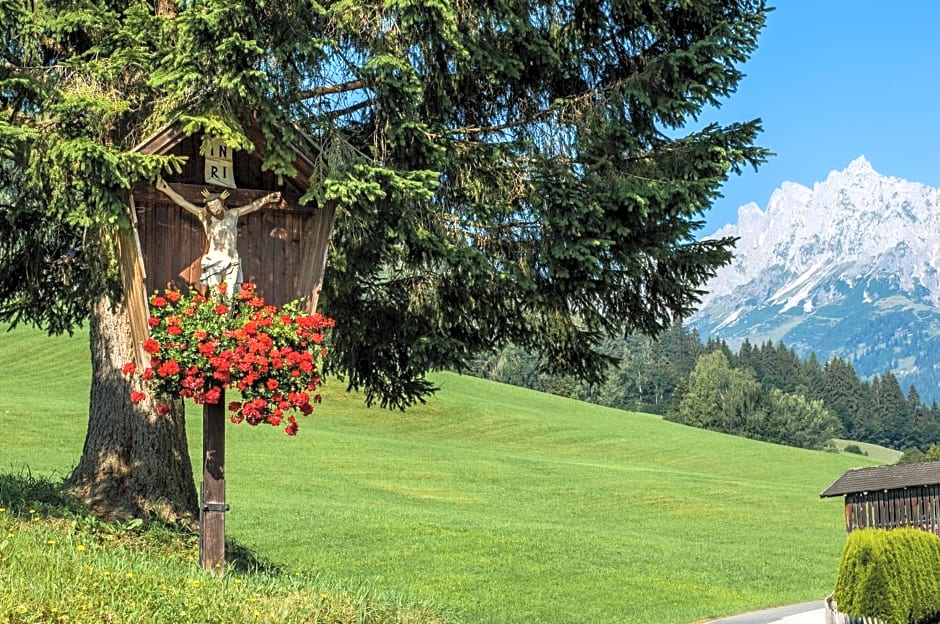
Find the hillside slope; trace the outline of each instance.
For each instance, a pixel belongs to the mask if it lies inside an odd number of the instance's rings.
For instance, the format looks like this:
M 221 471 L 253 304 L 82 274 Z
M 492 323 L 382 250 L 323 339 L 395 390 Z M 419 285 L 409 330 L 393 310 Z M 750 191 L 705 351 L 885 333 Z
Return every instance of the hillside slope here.
M 656 622 L 677 624 L 751 608 L 820 598 L 830 591 L 844 538 L 840 501 L 820 500 L 817 494 L 849 467 L 869 464 L 868 458 L 821 453 L 765 444 L 667 423 L 657 417 L 603 408 L 444 372 L 434 377 L 442 391 L 426 405 L 404 414 L 363 408 L 361 397 L 343 394 L 341 382 L 329 383 L 323 405 L 293 440 L 270 428 L 229 427 L 227 457 L 228 533 L 290 569 L 323 574 L 352 588 L 361 585 L 433 602 L 462 613 L 468 622 Z M 28 464 L 34 473 L 66 472 L 81 451 L 81 413 L 87 400 L 87 368 L 81 369 L 85 343 L 18 330 L 0 338 L 0 428 L 17 436 L 0 438 L 0 466 L 16 471 Z M 189 422 L 194 461 L 198 461 L 199 417 L 194 409 Z M 55 380 L 56 407 L 45 409 L 49 380 Z M 42 360 L 41 375 L 23 354 L 33 353 Z

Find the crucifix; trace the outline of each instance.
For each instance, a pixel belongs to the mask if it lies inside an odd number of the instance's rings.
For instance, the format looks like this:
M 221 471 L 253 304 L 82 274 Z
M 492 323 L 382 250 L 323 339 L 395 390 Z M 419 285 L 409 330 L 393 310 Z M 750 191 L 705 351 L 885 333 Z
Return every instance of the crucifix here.
M 176 204 L 200 220 L 206 236 L 207 246 L 200 263 L 201 271 L 200 282 L 210 288 L 226 283 L 225 297 L 231 299 L 235 293 L 235 288 L 243 282 L 243 273 L 237 247 L 237 225 L 239 217 L 256 211 L 267 204 L 281 202 L 281 194 L 277 192 L 270 193 L 244 206 L 227 208 L 224 203 L 230 192 L 210 193 L 207 188 L 201 191 L 206 204 L 201 207 L 190 202 L 174 190 L 161 177 L 155 186 Z M 215 404 L 205 403 L 203 407 L 203 477 L 201 489 L 200 522 L 200 561 L 204 569 L 210 572 L 221 574 L 224 569 L 224 515 L 228 508 L 225 499 L 224 461 L 225 455 L 224 424 L 224 390 Z
M 281 202 L 281 196 L 279 192 L 270 193 L 244 206 L 227 208 L 224 201 L 229 197 L 229 190 L 218 193 L 210 193 L 206 188 L 201 192 L 206 204 L 201 207 L 191 203 L 174 190 L 161 177 L 156 184 L 156 188 L 165 194 L 176 204 L 197 218 L 202 224 L 207 240 L 207 248 L 200 262 L 201 273 L 200 282 L 210 288 L 222 283 L 227 284 L 226 297 L 232 297 L 235 291 L 235 287 L 243 282 L 243 274 L 237 247 L 237 224 L 239 217 L 255 212 L 267 204 Z
M 192 132 L 178 117 L 143 139 L 132 151 L 147 156 L 175 156 L 187 164 L 173 173 L 172 181 L 139 180 L 132 187 L 127 206 L 132 228 L 121 228 L 114 240 L 135 343 L 142 344 L 150 335 L 148 293 L 172 285 L 212 290 L 225 283 L 232 298 L 243 278 L 257 283 L 259 295 L 275 306 L 303 298 L 305 312 L 313 315 L 323 278 L 336 207 L 334 202 L 306 206 L 298 201 L 318 178 L 320 147 L 301 133 L 294 133 L 297 140 L 275 146 L 267 139 L 262 127 L 248 122 L 241 128 L 255 149 L 241 152 L 202 131 Z M 200 565 L 209 572 L 225 572 L 224 525 L 228 507 L 225 503 L 225 400 L 203 406 L 202 498 L 199 505 Z M 274 148 L 291 156 L 292 173 L 276 177 L 263 168 L 268 156 Z M 139 365 L 146 366 L 151 360 L 139 347 L 134 352 Z M 198 235 L 192 217 L 200 224 L 203 236 Z

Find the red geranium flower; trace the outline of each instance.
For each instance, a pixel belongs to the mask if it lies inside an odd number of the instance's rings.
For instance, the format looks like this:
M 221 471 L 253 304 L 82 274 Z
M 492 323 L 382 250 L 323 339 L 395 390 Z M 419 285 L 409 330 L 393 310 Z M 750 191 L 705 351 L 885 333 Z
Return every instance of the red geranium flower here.
M 122 374 L 127 375 L 133 374 L 136 370 L 136 366 L 134 362 L 129 362 L 124 365 L 122 369 Z
M 132 391 L 130 394 L 130 400 L 134 403 L 139 403 L 146 398 L 146 394 L 140 391 Z
M 142 343 L 142 347 L 145 352 L 151 355 L 156 354 L 160 349 L 160 345 L 156 340 L 152 338 L 148 338 Z
M 158 376 L 163 377 L 169 377 L 177 374 L 180 372 L 180 368 L 179 363 L 175 360 L 170 360 L 158 366 L 157 372 Z
M 319 315 L 303 316 L 294 304 L 281 309 L 264 303 L 264 299 L 256 294 L 254 284 L 246 283 L 232 297 L 226 297 L 223 288 L 213 288 L 208 297 L 192 292 L 183 295 L 173 290 L 150 298 L 152 314 L 147 320 L 152 336 L 141 345 L 150 356 L 150 367 L 144 370 L 127 367 L 126 374 L 136 373 L 150 385 L 153 397 L 170 396 L 191 397 L 197 404 L 218 403 L 225 387 L 238 388 L 242 399 L 228 404 L 232 423 L 284 425 L 287 435 L 295 435 L 299 429 L 295 414 L 311 414 L 310 395 L 319 386 L 318 367 L 325 350 L 314 345 L 324 341 L 320 329 L 333 323 Z M 156 407 L 158 412 L 169 409 L 162 400 Z M 143 392 L 133 396 L 141 401 Z

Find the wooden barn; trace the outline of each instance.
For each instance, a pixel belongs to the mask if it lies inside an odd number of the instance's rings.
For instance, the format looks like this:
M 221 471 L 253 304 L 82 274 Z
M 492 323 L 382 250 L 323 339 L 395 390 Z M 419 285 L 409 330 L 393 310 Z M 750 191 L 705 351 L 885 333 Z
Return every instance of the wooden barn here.
M 940 461 L 850 469 L 819 495 L 823 497 L 845 496 L 845 518 L 847 532 L 862 528 L 889 528 L 909 527 L 922 529 L 940 535 Z
M 267 203 L 258 210 L 237 219 L 237 253 L 241 278 L 256 283 L 258 293 L 269 303 L 279 305 L 301 298 L 307 312 L 315 311 L 325 269 L 327 250 L 334 217 L 333 207 L 303 206 L 298 201 L 306 191 L 315 172 L 319 149 L 311 142 L 292 146 L 297 175 L 278 184 L 277 175 L 261 168 L 265 152 L 264 140 L 260 132 L 248 134 L 256 148 L 253 152 L 234 151 L 201 135 L 185 135 L 178 121 L 167 125 L 140 143 L 135 149 L 139 153 L 183 156 L 186 160 L 181 173 L 166 176 L 165 180 L 176 195 L 194 206 L 208 205 L 207 196 L 222 197 L 228 207 L 244 206 L 277 192 L 281 201 Z M 123 284 L 135 340 L 138 345 L 147 337 L 148 298 L 153 292 L 171 287 L 185 292 L 190 286 L 203 289 L 200 263 L 208 248 L 208 227 L 152 184 L 139 183 L 132 190 L 128 203 L 133 229 L 121 234 L 119 244 Z

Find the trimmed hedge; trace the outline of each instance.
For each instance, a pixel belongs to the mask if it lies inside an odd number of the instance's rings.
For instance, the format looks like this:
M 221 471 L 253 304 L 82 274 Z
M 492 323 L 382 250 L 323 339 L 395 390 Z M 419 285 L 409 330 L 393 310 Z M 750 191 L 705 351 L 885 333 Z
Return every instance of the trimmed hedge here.
M 864 529 L 853 531 L 849 536 L 841 558 L 834 596 L 839 611 L 857 617 L 874 617 L 889 624 L 921 624 L 940 614 L 940 538 L 931 533 L 909 528 L 888 530 L 878 529 Z

